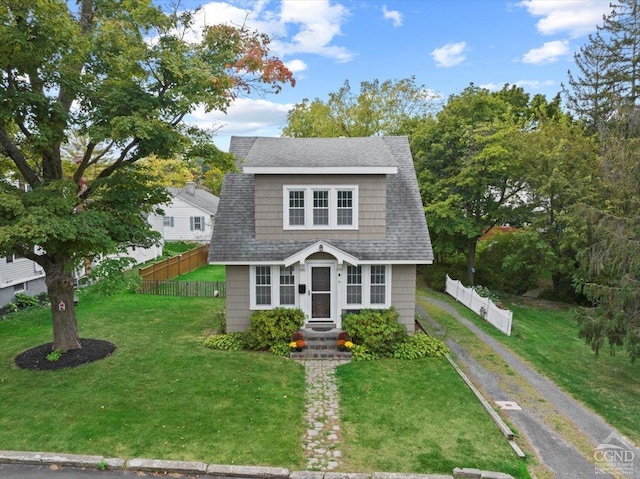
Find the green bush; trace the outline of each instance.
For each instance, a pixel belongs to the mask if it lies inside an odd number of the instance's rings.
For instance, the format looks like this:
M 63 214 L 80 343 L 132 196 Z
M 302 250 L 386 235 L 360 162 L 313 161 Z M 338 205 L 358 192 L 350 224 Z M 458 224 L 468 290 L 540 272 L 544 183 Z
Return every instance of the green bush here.
M 393 357 L 397 359 L 407 359 L 411 360 L 426 357 L 439 357 L 447 355 L 449 351 L 448 347 L 440 340 L 426 334 L 421 331 L 417 331 L 413 336 L 406 336 L 401 342 L 397 344 L 396 348 L 393 353 Z
M 254 311 L 250 317 L 250 325 L 245 334 L 246 345 L 248 349 L 266 351 L 272 346 L 280 342 L 288 342 L 294 333 L 300 329 L 304 323 L 305 316 L 301 309 L 294 308 L 277 308 L 270 310 L 266 310 Z
M 363 310 L 358 313 L 348 313 L 343 318 L 342 327 L 351 337 L 354 343 L 365 346 L 367 350 L 379 356 L 391 356 L 397 343 L 401 341 L 406 335 L 406 328 L 398 322 L 399 314 L 392 308 L 388 310 Z
M 228 334 L 218 334 L 207 337 L 204 341 L 204 346 L 211 349 L 229 351 L 239 351 L 243 349 L 244 344 L 243 333 L 230 333 Z
M 132 291 L 139 291 L 143 279 L 137 273 L 128 271 L 135 264 L 135 260 L 130 257 L 112 258 L 106 258 L 100 261 L 99 264 L 93 267 L 89 275 L 90 280 L 98 282 L 92 288 L 93 291 L 105 296 L 109 296 L 119 292 L 127 290 Z
M 15 303 L 18 308 L 24 308 L 35 307 L 40 306 L 40 302 L 39 298 L 35 296 L 31 296 L 23 293 L 15 293 Z
M 277 356 L 284 357 L 290 357 L 291 349 L 288 343 L 286 342 L 278 342 L 270 347 L 269 350 L 271 353 Z
M 367 361 L 379 359 L 378 355 L 368 350 L 366 346 L 357 344 L 354 344 L 351 349 L 352 355 L 351 359 L 354 361 Z

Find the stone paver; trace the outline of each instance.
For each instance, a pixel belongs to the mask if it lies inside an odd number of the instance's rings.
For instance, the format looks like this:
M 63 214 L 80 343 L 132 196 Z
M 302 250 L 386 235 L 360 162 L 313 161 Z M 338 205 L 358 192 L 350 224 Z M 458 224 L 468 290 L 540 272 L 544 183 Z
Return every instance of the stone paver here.
M 303 438 L 303 446 L 309 470 L 324 471 L 332 471 L 339 467 L 342 454 L 340 449 L 341 433 L 339 418 L 339 397 L 335 375 L 337 366 L 350 362 L 346 360 L 302 360 L 301 363 L 305 366 L 307 421 L 308 426 Z

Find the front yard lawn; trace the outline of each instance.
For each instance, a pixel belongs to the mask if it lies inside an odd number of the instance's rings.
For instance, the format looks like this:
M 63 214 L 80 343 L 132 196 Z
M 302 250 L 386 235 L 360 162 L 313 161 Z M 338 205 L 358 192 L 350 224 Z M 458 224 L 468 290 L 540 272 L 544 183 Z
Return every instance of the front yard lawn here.
M 519 478 L 529 478 L 525 461 L 519 459 L 475 397 L 445 358 L 425 358 L 420 360 L 409 361 L 388 359 L 361 363 L 353 362 L 338 368 L 345 466 L 347 470 L 364 472 L 383 471 L 399 471 L 415 473 L 436 473 L 451 474 L 454 467 L 465 467 L 504 472 Z
M 112 357 L 72 369 L 36 372 L 16 368 L 12 359 L 23 351 L 51 341 L 50 311 L 25 312 L 0 321 L 0 391 L 0 445 L 4 449 L 200 461 L 222 464 L 273 465 L 301 471 L 305 466 L 301 441 L 305 430 L 305 383 L 303 366 L 266 353 L 213 351 L 202 346 L 202 341 L 214 325 L 215 313 L 225 306 L 222 298 L 167 297 L 124 293 L 102 298 L 86 290 L 81 292 L 78 316 L 81 338 L 103 339 L 117 345 Z M 509 472 L 517 477 L 528 478 L 524 462 L 519 461 L 493 423 L 445 359 L 411 361 L 389 360 L 349 364 L 338 369 L 343 422 L 342 471 L 439 472 L 451 474 L 453 467 L 475 467 Z

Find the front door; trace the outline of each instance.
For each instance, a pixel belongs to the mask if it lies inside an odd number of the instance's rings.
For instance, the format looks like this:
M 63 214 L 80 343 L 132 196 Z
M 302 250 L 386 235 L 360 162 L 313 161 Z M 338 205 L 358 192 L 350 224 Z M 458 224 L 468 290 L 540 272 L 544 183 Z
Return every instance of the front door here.
M 310 321 L 315 322 L 332 322 L 332 305 L 333 301 L 332 288 L 332 275 L 333 269 L 331 265 L 324 264 L 322 265 L 310 265 L 310 289 L 309 293 L 310 297 L 311 307 Z

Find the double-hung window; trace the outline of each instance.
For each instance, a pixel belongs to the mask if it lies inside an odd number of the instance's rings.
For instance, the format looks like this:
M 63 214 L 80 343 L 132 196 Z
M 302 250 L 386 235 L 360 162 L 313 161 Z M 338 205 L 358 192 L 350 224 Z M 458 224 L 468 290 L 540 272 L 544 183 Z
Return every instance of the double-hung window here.
M 280 286 L 279 301 L 280 306 L 285 306 L 295 305 L 295 272 L 293 266 L 286 267 L 282 265 L 279 269 Z
M 305 225 L 305 190 L 288 190 L 288 197 L 289 204 L 288 209 L 288 224 L 293 227 Z
M 283 193 L 283 229 L 358 229 L 358 187 L 354 185 L 338 185 L 334 186 L 314 185 L 285 185 Z
M 356 266 L 348 265 L 347 270 L 347 304 L 351 304 L 358 305 L 362 304 L 362 266 Z
M 203 231 L 205 228 L 205 218 L 201 216 L 198 216 L 194 217 L 190 217 L 190 227 L 191 231 Z
M 174 217 L 172 216 L 165 216 L 163 222 L 164 226 L 167 227 L 174 227 Z
M 390 306 L 390 300 L 389 295 L 390 289 L 390 266 L 384 265 L 361 265 L 359 266 L 347 265 L 346 270 L 346 304 L 351 307 L 370 308 L 385 308 Z
M 297 287 L 297 271 L 295 266 L 265 265 L 257 265 L 251 267 L 250 274 L 250 305 L 251 309 L 269 309 L 280 306 L 285 307 L 296 307 L 297 297 L 296 291 Z
M 255 304 L 261 306 L 270 305 L 272 304 L 271 295 L 271 266 L 255 266 Z

